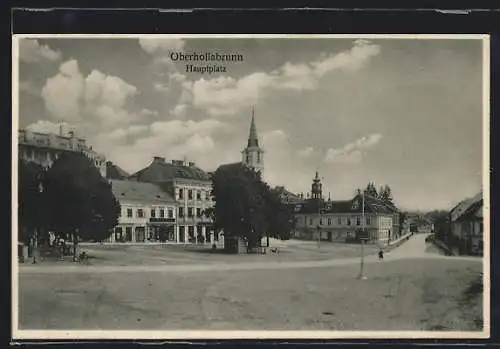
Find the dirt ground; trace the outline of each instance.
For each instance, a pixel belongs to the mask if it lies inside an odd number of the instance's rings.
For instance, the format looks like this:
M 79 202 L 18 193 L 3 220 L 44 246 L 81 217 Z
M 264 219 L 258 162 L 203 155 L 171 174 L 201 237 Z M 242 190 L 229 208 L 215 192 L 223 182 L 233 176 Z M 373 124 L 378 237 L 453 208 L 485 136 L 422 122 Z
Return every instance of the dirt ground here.
M 176 330 L 185 329 L 218 330 L 431 330 L 439 331 L 482 330 L 482 297 L 475 296 L 468 300 L 464 297 L 465 289 L 482 270 L 482 264 L 472 260 L 445 259 L 435 260 L 422 258 L 368 263 L 366 267 L 367 280 L 357 280 L 359 264 L 315 268 L 217 271 L 167 272 L 127 271 L 126 266 L 119 272 L 89 272 L 19 273 L 19 311 L 20 329 L 95 330 Z M 194 252 L 199 261 L 203 261 L 203 254 Z M 114 251 L 121 254 L 126 251 Z

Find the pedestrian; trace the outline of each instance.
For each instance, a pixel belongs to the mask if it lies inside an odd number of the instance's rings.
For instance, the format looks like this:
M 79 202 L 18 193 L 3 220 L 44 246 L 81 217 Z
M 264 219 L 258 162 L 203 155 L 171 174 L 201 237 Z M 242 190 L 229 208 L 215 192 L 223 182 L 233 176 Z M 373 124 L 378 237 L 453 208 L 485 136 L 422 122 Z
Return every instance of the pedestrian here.
M 64 253 L 65 245 L 65 241 L 63 237 L 60 237 L 58 242 L 59 246 L 60 254 L 60 259 L 63 260 L 64 260 Z
M 379 260 L 380 261 L 382 261 L 384 257 L 383 252 L 383 250 L 380 250 L 378 254 Z

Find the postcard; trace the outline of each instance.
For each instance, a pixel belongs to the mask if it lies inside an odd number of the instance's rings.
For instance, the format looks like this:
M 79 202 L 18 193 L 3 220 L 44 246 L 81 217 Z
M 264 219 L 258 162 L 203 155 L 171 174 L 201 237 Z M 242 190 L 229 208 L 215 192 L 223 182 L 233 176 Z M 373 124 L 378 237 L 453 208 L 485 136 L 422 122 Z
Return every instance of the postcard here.
M 319 339 L 364 338 L 488 338 L 490 333 L 489 225 L 489 37 L 485 35 L 23 35 L 13 35 L 12 262 L 13 339 L 183 339 L 298 338 Z

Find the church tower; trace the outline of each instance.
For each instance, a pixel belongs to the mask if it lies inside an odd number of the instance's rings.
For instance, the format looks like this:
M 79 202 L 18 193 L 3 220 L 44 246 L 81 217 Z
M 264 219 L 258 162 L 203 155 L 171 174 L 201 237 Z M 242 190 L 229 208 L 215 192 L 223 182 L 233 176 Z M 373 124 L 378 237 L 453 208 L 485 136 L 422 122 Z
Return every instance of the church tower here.
M 321 181 L 319 177 L 318 171 L 316 171 L 316 175 L 313 181 L 311 188 L 311 198 L 314 199 L 322 199 L 322 185 Z
M 252 107 L 252 116 L 249 135 L 248 139 L 247 146 L 242 152 L 242 163 L 249 167 L 261 172 L 261 175 L 263 175 L 264 167 L 264 160 L 263 162 L 264 154 L 264 150 L 259 147 L 259 143 L 255 123 L 254 110 Z

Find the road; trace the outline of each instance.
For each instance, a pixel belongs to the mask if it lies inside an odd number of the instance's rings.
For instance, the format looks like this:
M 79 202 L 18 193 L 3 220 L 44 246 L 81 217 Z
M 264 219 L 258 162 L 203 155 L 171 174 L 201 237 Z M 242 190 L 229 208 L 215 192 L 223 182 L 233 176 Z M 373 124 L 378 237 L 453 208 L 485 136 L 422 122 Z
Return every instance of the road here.
M 148 272 L 187 272 L 241 270 L 260 270 L 328 267 L 337 266 L 351 265 L 360 263 L 360 257 L 353 258 L 345 258 L 315 261 L 278 261 L 248 262 L 231 264 L 227 263 L 201 264 L 177 265 L 138 265 L 120 266 L 108 265 L 104 266 L 94 265 L 84 265 L 78 264 L 46 266 L 42 268 L 38 266 L 28 265 L 22 265 L 19 269 L 19 273 L 46 273 L 50 274 L 60 272 L 89 273 Z M 384 261 L 391 261 L 405 259 L 416 259 L 420 258 L 429 259 L 470 260 L 482 262 L 482 259 L 474 257 L 456 257 L 444 256 L 434 245 L 425 243 L 425 234 L 418 234 L 411 237 L 408 241 L 391 251 L 385 254 Z M 379 263 L 377 255 L 369 255 L 365 257 L 365 263 Z

